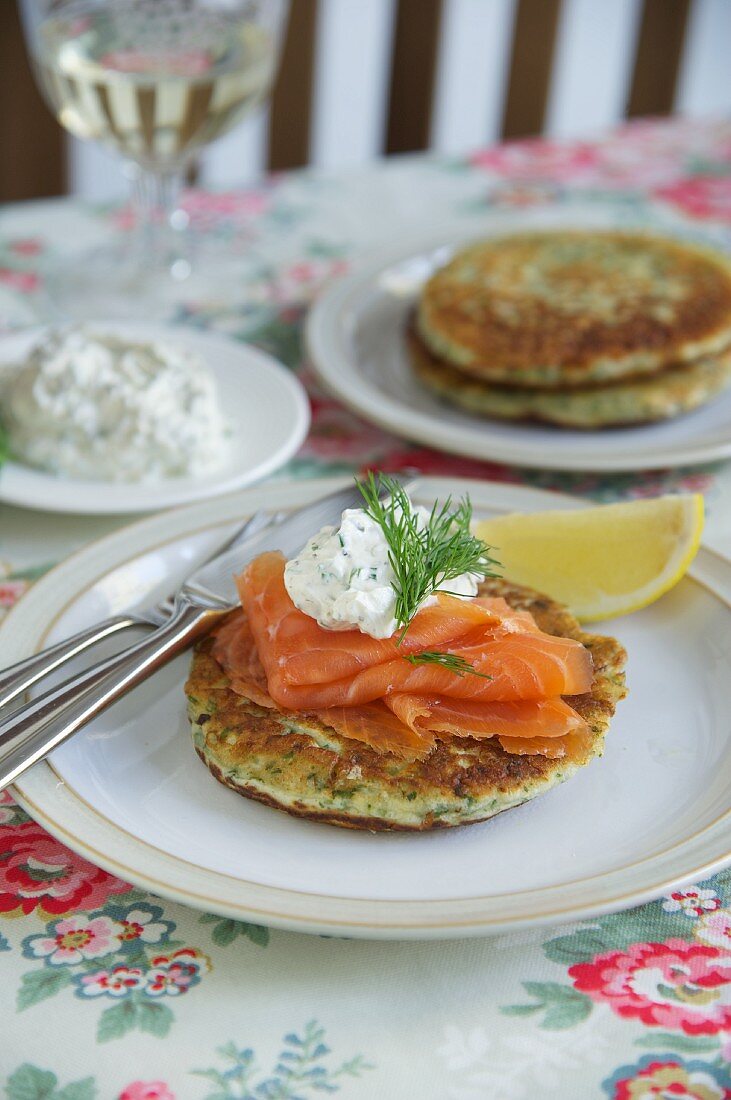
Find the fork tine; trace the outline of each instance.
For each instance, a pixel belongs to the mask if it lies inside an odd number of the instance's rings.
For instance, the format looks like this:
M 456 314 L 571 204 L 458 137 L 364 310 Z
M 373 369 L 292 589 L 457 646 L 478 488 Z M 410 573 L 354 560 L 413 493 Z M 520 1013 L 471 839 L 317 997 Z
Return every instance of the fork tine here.
M 256 512 L 236 530 L 229 540 L 220 547 L 215 553 L 217 555 L 237 545 L 245 539 L 260 531 L 273 522 L 276 522 L 278 517 L 269 512 L 262 510 Z
M 205 564 L 214 557 L 237 545 L 242 541 L 267 526 L 273 519 L 272 514 L 260 509 L 251 516 L 232 533 L 231 537 L 215 548 L 204 562 L 199 563 L 198 568 Z
M 270 524 L 281 520 L 283 513 L 273 514 L 263 510 L 259 510 L 253 514 L 233 532 L 229 539 L 215 547 L 204 561 L 196 564 L 195 569 L 199 569 L 213 558 L 227 550 L 232 548 L 266 527 Z M 175 607 L 175 594 L 170 594 L 156 604 L 154 610 L 163 615 L 170 615 Z

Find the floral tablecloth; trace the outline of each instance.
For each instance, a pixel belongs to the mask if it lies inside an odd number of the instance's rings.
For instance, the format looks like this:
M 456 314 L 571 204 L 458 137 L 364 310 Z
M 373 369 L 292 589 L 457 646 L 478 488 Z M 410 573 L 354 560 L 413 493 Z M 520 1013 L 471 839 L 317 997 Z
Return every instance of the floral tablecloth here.
M 9 1100 L 198 1100 L 304 1098 L 330 1093 L 354 1100 L 467 1100 L 731 1098 L 731 876 L 727 873 L 631 911 L 575 925 L 472 941 L 426 944 L 370 943 L 284 933 L 203 914 L 146 894 L 89 864 L 46 834 L 5 794 L 0 796 L 0 1086 Z M 566 475 L 460 459 L 408 445 L 359 420 L 319 390 L 301 353 L 301 321 L 311 297 L 365 248 L 446 219 L 476 230 L 485 213 L 575 202 L 613 204 L 619 221 L 651 223 L 676 211 L 731 243 L 731 123 L 639 122 L 596 142 L 561 144 L 536 141 L 502 145 L 459 160 L 411 156 L 340 177 L 303 173 L 275 177 L 255 191 L 188 195 L 190 216 L 209 233 L 249 237 L 253 255 L 240 309 L 225 311 L 191 303 L 171 319 L 258 343 L 299 373 L 312 397 L 313 427 L 305 445 L 280 478 L 357 470 L 366 464 L 490 478 L 578 493 L 605 500 L 690 488 L 707 494 L 710 540 L 731 552 L 731 464 L 617 475 Z M 43 312 L 42 266 L 50 255 L 73 252 L 127 228 L 128 212 L 53 201 L 0 210 L 0 331 L 30 324 Z M 53 560 L 124 521 L 120 518 L 57 517 L 0 506 L 0 615 Z

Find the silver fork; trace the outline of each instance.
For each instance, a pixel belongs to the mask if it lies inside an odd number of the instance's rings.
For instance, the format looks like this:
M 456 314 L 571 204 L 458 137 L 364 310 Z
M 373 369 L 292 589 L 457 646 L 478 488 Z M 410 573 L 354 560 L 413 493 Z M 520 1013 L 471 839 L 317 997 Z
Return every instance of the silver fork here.
M 0 711 L 11 703 L 44 678 L 97 643 L 134 626 L 148 626 L 159 627 L 168 621 L 175 607 L 175 596 L 169 596 L 150 608 L 111 617 L 9 667 L 0 673 Z M 217 545 L 203 561 L 196 564 L 196 569 L 206 562 L 267 526 L 278 518 L 267 512 L 259 511 L 252 516 L 230 536 Z

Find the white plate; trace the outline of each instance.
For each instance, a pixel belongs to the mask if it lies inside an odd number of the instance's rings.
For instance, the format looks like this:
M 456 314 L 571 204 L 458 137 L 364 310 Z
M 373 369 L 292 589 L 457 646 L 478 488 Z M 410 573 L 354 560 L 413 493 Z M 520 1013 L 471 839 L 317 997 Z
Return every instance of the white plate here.
M 116 322 L 99 322 L 92 327 L 132 340 L 159 340 L 181 346 L 200 356 L 212 370 L 218 385 L 222 404 L 233 432 L 230 462 L 216 474 L 203 479 L 177 478 L 149 485 L 88 481 L 56 476 L 11 460 L 0 468 L 0 501 L 37 509 L 59 512 L 102 514 L 153 511 L 228 492 L 250 484 L 273 472 L 294 454 L 306 436 L 310 420 L 309 404 L 305 391 L 294 375 L 270 356 L 254 348 L 221 337 L 183 327 L 124 324 Z M 3 337 L 0 341 L 0 372 L 4 364 L 20 361 L 44 330 L 34 330 Z
M 731 455 L 731 390 L 703 407 L 667 423 L 593 431 L 579 431 L 532 424 L 513 424 L 474 416 L 440 401 L 418 382 L 410 367 L 404 341 L 407 320 L 422 284 L 435 268 L 445 263 L 458 245 L 479 236 L 544 225 L 611 224 L 618 212 L 609 211 L 601 218 L 597 209 L 591 209 L 582 221 L 579 206 L 566 212 L 522 212 L 517 223 L 502 213 L 469 234 L 429 236 L 374 255 L 349 276 L 334 282 L 315 304 L 308 319 L 306 338 L 313 365 L 325 385 L 341 400 L 369 420 L 398 435 L 449 452 L 476 458 L 548 469 L 614 471 L 705 463 Z
M 486 823 L 429 835 L 357 833 L 297 819 L 244 799 L 216 782 L 194 754 L 185 717 L 182 686 L 189 661 L 185 656 L 22 778 L 16 789 L 22 805 L 58 838 L 103 867 L 158 894 L 236 918 L 303 931 L 387 938 L 457 937 L 580 918 L 644 901 L 682 883 L 713 873 L 729 862 L 731 743 L 728 656 L 731 651 L 731 564 L 703 549 L 691 578 L 650 608 L 609 625 L 629 651 L 629 697 L 619 707 L 608 736 L 605 756 L 543 797 Z M 333 487 L 330 481 L 267 486 L 145 520 L 86 548 L 37 583 L 0 629 L 0 666 L 103 615 L 158 596 L 189 568 L 191 555 L 208 544 L 211 525 L 265 507 L 292 507 Z M 581 504 L 553 494 L 486 483 L 422 479 L 414 495 L 421 501 L 469 490 L 479 515 Z

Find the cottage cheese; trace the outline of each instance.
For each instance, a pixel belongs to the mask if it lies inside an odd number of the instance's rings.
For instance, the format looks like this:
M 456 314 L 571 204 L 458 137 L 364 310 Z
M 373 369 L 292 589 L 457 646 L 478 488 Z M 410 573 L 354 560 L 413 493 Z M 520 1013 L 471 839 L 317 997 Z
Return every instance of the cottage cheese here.
M 324 527 L 285 567 L 284 582 L 291 599 L 299 609 L 316 620 L 324 628 L 334 630 L 357 629 L 375 638 L 388 638 L 395 632 L 396 578 L 388 559 L 388 546 L 381 527 L 361 508 L 344 511 L 340 525 Z M 475 597 L 480 576 L 465 574 L 447 582 L 443 587 L 453 593 L 467 597 Z M 429 514 L 423 507 L 415 507 L 414 511 L 425 524 Z
M 33 466 L 75 478 L 124 482 L 154 482 L 173 477 L 202 477 L 219 469 L 226 461 L 229 446 L 227 428 L 219 406 L 215 381 L 207 365 L 187 350 L 163 343 L 130 343 L 114 336 L 81 329 L 53 331 L 36 346 L 25 363 L 10 368 L 0 378 L 0 412 L 14 457 Z

